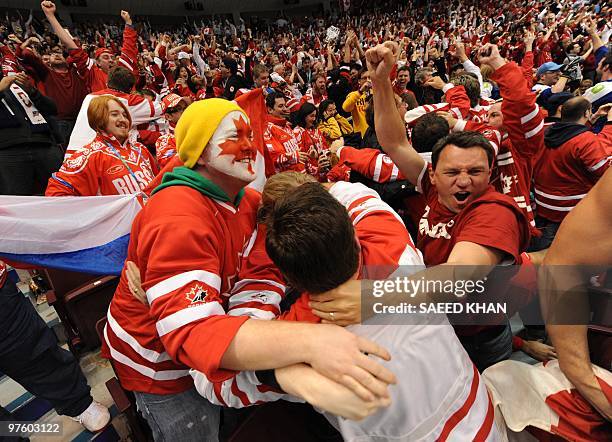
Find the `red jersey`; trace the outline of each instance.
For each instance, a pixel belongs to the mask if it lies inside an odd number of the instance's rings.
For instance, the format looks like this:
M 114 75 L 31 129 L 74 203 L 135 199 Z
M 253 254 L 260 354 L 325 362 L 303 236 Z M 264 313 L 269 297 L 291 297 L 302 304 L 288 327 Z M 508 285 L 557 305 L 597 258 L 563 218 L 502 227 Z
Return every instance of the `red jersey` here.
M 76 69 L 72 65 L 68 65 L 67 72 L 61 72 L 51 69 L 36 55 L 29 48 L 21 51 L 18 46 L 17 53 L 24 65 L 30 67 L 34 73 L 40 87 L 42 93 L 52 99 L 57 104 L 57 118 L 61 120 L 75 120 L 83 100 L 89 91 Z
M 385 279 L 401 265 L 412 266 L 422 266 L 422 260 L 400 218 L 391 207 L 382 201 L 376 192 L 359 183 L 338 182 L 330 189 L 330 193 L 347 209 L 361 247 L 361 266 L 359 270 L 359 279 Z M 259 225 L 244 253 L 238 282 L 231 294 L 229 315 L 246 316 L 267 320 L 276 318 L 286 320 L 316 323 L 320 322 L 320 318 L 313 314 L 309 306 L 309 295 L 305 293 L 294 303 L 289 311 L 280 314 L 280 302 L 284 296 L 285 286 L 280 272 L 268 256 L 265 249 L 265 225 Z M 282 396 L 260 383 L 252 372 L 236 372 L 232 378 L 222 381 L 214 381 L 206 374 L 192 371 L 199 392 L 213 403 L 225 406 L 241 407 L 278 399 Z
M 321 102 L 327 99 L 327 95 L 318 95 L 314 94 L 313 88 L 309 88 L 304 95 L 301 100 L 302 103 L 307 102 L 313 104 L 317 109 Z
M 155 160 L 146 148 L 139 143 L 133 143 L 128 140 L 124 144 L 120 144 L 115 138 L 98 134 L 95 139 L 81 150 L 75 153 L 64 161 L 59 171 L 53 174 L 49 180 L 45 196 L 83 196 L 135 194 L 139 193 L 152 181 L 158 170 Z
M 433 266 L 447 262 L 453 247 L 459 242 L 466 241 L 471 242 L 502 251 L 517 263 L 521 262 L 520 255 L 526 248 L 530 238 L 528 221 L 513 199 L 499 193 L 490 185 L 484 194 L 469 204 L 458 213 L 453 213 L 440 203 L 438 199 L 438 193 L 430 181 L 426 164 L 419 178 L 417 190 L 425 196 L 428 204 L 418 226 L 419 230 L 417 245 L 423 254 L 426 265 Z
M 176 144 L 176 140 L 174 134 L 168 133 L 160 136 L 157 140 L 155 146 L 156 158 L 160 168 L 162 168 L 169 162 L 171 158 L 175 156 L 177 152 Z
M 219 369 L 221 358 L 240 327 L 249 318 L 226 316 L 227 297 L 235 283 L 239 271 L 240 255 L 246 248 L 255 226 L 256 213 L 260 198 L 258 193 L 248 188 L 236 205 L 214 198 L 216 186 L 210 181 L 197 190 L 186 184 L 164 188 L 153 195 L 133 223 L 127 259 L 136 263 L 141 270 L 142 284 L 150 306 L 146 306 L 131 295 L 124 271 L 110 306 L 103 347 L 103 356 L 113 358 L 114 367 L 123 387 L 129 390 L 159 394 L 174 394 L 193 388 L 193 380 L 189 375 L 189 367 L 207 373 L 213 380 L 221 380 L 231 377 L 232 372 Z
M 536 234 L 535 223 L 530 198 L 531 182 L 535 165 L 543 150 L 544 144 L 544 114 L 536 103 L 536 96 L 530 89 L 521 69 L 514 63 L 507 63 L 495 72 L 491 77 L 498 83 L 503 100 L 502 109 L 504 120 L 504 127 L 507 131 L 501 143 L 490 140 L 497 152 L 494 171 L 491 181 L 499 192 L 511 196 L 526 215 L 532 227 L 532 233 Z M 483 133 L 486 137 L 495 130 L 484 123 L 469 122 L 459 121 L 453 130 L 475 130 Z
M 549 128 L 546 134 L 546 147 L 536 167 L 535 176 L 535 198 L 537 215 L 554 222 L 562 222 L 565 217 L 586 195 L 610 166 L 612 162 L 612 123 L 607 123 L 599 134 L 592 133 L 583 125 L 568 123 L 556 123 Z
M 86 52 L 79 48 L 69 51 L 70 55 L 67 60 L 70 63 L 74 63 L 81 77 L 86 79 L 87 86 L 91 92 L 96 92 L 105 89 L 107 86 L 108 74 L 98 67 L 94 60 L 89 58 Z M 136 77 L 138 73 L 137 54 L 138 56 L 137 41 L 137 34 L 132 25 L 125 25 L 123 36 L 123 43 L 120 56 L 118 60 L 118 66 L 126 68 L 132 72 Z
M 266 127 L 263 133 L 263 138 L 267 151 L 274 166 L 274 172 L 277 173 L 289 170 L 300 172 L 305 172 L 304 164 L 299 162 L 299 155 L 300 147 L 299 142 L 288 121 L 284 119 L 276 118 L 268 114 Z
M 135 129 L 138 125 L 156 120 L 162 116 L 163 111 L 159 102 L 150 100 L 140 95 L 123 93 L 112 89 L 103 89 L 94 93 L 88 94 L 83 101 L 72 132 L 70 138 L 65 156 L 66 159 L 74 152 L 81 149 L 85 145 L 89 143 L 96 135 L 95 131 L 89 126 L 87 111 L 90 103 L 93 98 L 104 95 L 111 95 L 119 99 L 126 107 L 130 113 L 132 124 L 132 129 L 130 132 L 130 137 L 134 142 L 138 136 L 138 131 Z
M 321 131 L 317 128 L 307 129 L 298 126 L 293 129 L 299 144 L 300 151 L 308 154 L 313 150 L 316 154 L 316 158 L 310 157 L 305 166 L 306 172 L 322 182 L 327 182 L 326 174 L 328 170 L 323 170 L 319 168 L 319 157 L 327 155 L 329 152 L 329 148 Z

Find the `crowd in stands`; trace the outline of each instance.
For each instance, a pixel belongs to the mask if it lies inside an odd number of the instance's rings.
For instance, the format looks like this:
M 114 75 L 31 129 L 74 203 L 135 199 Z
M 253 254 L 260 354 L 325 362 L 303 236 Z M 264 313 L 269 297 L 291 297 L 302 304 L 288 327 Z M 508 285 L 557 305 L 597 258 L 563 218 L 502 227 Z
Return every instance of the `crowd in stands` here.
M 501 408 L 507 427 L 516 432 L 534 423 L 540 416 L 523 417 L 509 399 L 515 386 L 496 370 L 517 350 L 543 362 L 560 358 L 554 375 L 571 382 L 585 414 L 580 419 L 551 399 L 545 404 L 563 418 L 544 429 L 568 440 L 607 440 L 612 416 L 612 374 L 575 349 L 587 347 L 586 334 L 543 325 L 535 283 L 511 278 L 495 289 L 527 323 L 528 310 L 538 318 L 520 337 L 511 335 L 508 314 L 488 324 L 455 324 L 415 339 L 405 327 L 383 336 L 361 331 L 364 340 L 347 346 L 344 372 L 330 349 L 348 339 L 317 323 L 359 324 L 353 279 L 379 279 L 363 270 L 369 265 L 423 265 L 435 270 L 446 264 L 484 266 L 466 279 L 486 278 L 489 267 L 509 263 L 529 267 L 559 259 L 558 244 L 571 227 L 573 208 L 586 206 L 592 191 L 612 193 L 612 52 L 612 6 L 603 1 L 532 0 L 349 3 L 321 16 L 232 23 L 222 18 L 189 19 L 182 26 L 152 26 L 122 10 L 114 22 L 64 25 L 57 19 L 57 6 L 46 0 L 39 11 L 7 13 L 0 23 L 0 195 L 84 196 L 138 194 L 144 207 L 133 228 L 128 258 L 137 268 L 125 271 L 110 308 L 104 354 L 113 360 L 123 387 L 136 392 L 138 405 L 159 441 L 174 432 L 169 407 L 154 406 L 159 395 L 170 395 L 209 416 L 199 433 L 216 440 L 221 406 L 240 408 L 293 395 L 329 413 L 328 420 L 347 440 L 372 440 L 417 440 L 429 431 L 431 439 L 486 440 L 497 437 L 491 410 Z M 409 410 L 412 397 L 429 397 L 432 421 L 412 415 L 401 422 L 370 419 L 398 409 Z M 356 349 L 388 358 L 370 339 L 387 348 L 393 361 L 385 367 L 346 356 Z M 257 327 L 245 317 L 312 323 L 304 327 Z M 429 390 L 401 363 L 414 358 L 410 369 L 445 387 Z M 300 293 L 292 306 L 279 307 L 287 286 Z M 278 335 L 278 354 L 258 342 Z M 403 341 L 422 346 L 418 357 L 396 343 Z M 610 265 L 611 246 L 598 256 L 605 261 L 576 263 Z M 451 380 L 472 388 L 468 402 Z M 205 355 L 195 353 L 209 340 L 219 340 Z M 285 350 L 296 334 L 313 335 Z M 505 366 L 520 384 L 522 368 Z M 386 386 L 397 382 L 390 409 Z M 185 257 L 177 257 L 173 245 L 183 244 Z M 458 275 L 438 270 L 438 278 L 453 279 Z M 366 418 L 361 424 L 335 417 Z M 486 387 L 479 376 L 489 368 Z M 207 269 L 189 268 L 196 261 Z

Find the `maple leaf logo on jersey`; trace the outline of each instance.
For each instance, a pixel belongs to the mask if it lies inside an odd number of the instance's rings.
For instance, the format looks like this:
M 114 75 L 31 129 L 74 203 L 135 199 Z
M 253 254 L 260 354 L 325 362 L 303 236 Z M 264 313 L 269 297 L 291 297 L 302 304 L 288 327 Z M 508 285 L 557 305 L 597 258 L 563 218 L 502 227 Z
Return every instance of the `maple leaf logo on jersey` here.
M 202 285 L 196 284 L 186 295 L 186 299 L 190 301 L 190 304 L 204 303 L 207 296 L 207 290 L 204 289 Z
M 258 301 L 264 304 L 266 304 L 268 300 L 268 296 L 266 294 L 262 293 L 257 293 L 252 296 L 252 298 L 254 301 Z
M 253 156 L 254 154 L 253 150 L 245 151 L 242 149 L 245 144 L 251 144 L 251 128 L 241 115 L 238 119 L 233 119 L 237 134 L 236 139 L 229 139 L 219 144 L 219 148 L 223 151 L 222 155 L 230 155 L 234 156 L 233 163 L 248 159 L 254 160 Z M 254 172 L 251 164 L 249 164 L 248 170 L 251 174 Z

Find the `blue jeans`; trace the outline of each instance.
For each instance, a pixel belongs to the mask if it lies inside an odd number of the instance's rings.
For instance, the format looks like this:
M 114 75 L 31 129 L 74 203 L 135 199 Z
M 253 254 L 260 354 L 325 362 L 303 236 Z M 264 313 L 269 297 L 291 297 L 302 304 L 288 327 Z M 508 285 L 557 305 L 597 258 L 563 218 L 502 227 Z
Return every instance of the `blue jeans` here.
M 542 233 L 540 237 L 532 237 L 530 244 L 529 251 L 533 252 L 543 250 L 549 248 L 553 241 L 559 228 L 561 223 L 551 221 L 541 217 L 536 217 L 535 219 L 536 225 Z
M 185 442 L 194 441 L 218 442 L 220 415 L 220 407 L 214 405 L 198 394 L 195 388 L 178 394 L 161 395 L 138 392 L 134 392 L 138 410 L 147 421 L 152 430 L 155 442 L 166 441 L 176 441 Z
M 460 341 L 473 362 L 481 373 L 488 367 L 501 361 L 509 359 L 512 353 L 512 334 L 509 322 L 507 319 L 502 325 L 494 326 L 475 335 L 471 336 L 459 336 Z

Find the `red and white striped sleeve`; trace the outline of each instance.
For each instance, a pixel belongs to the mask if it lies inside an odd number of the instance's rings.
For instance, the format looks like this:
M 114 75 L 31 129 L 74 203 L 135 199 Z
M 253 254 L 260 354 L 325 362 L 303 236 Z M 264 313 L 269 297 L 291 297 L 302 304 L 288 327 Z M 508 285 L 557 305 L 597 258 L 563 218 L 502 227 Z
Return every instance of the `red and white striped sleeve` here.
M 275 401 L 281 399 L 293 402 L 304 402 L 303 400 L 285 393 L 276 391 L 272 388 L 265 385 L 261 382 L 254 371 L 244 371 L 236 373 L 233 377 L 224 381 L 212 381 L 203 373 L 192 369 L 190 373 L 194 380 L 195 387 L 199 394 L 204 397 L 210 402 L 217 405 L 234 408 L 242 408 L 263 403 Z
M 223 246 L 213 226 L 202 224 L 197 214 L 181 213 L 174 215 L 160 216 L 159 222 L 143 223 L 138 240 L 137 255 L 149 257 L 146 262 L 140 263 L 141 267 L 146 269 L 142 283 L 150 308 L 150 316 L 155 320 L 157 332 L 167 353 L 176 361 L 220 379 L 228 378 L 228 371 L 219 368 L 221 358 L 240 327 L 248 318 L 231 317 L 226 314 L 220 293 L 222 277 L 218 252 Z
M 445 94 L 445 99 L 451 108 L 448 111 L 452 113 L 457 118 L 467 119 L 471 108 L 469 99 L 463 85 L 454 85 L 450 83 L 444 86 L 443 91 Z
M 0 54 L 2 57 L 1 67 L 3 76 L 10 76 L 15 75 L 21 71 L 16 55 L 12 52 L 8 46 L 4 45 L 0 47 Z
M 243 253 L 242 261 L 238 279 L 230 293 L 228 314 L 235 316 L 248 316 L 259 319 L 274 319 L 280 315 L 280 303 L 284 296 L 286 288 L 280 272 L 268 256 L 265 247 L 265 239 L 266 233 L 264 225 L 259 225 L 253 233 Z
M 523 73 L 516 63 L 510 62 L 495 71 L 492 77 L 497 83 L 500 89 L 500 93 L 503 99 L 502 106 L 502 112 L 504 119 L 504 123 L 512 143 L 515 148 L 515 154 L 533 162 L 544 145 L 544 115 L 536 102 L 536 95 L 529 89 Z
M 574 158 L 578 159 L 593 177 L 600 177 L 605 173 L 612 163 L 612 144 L 609 139 L 612 138 L 612 125 L 608 123 L 598 135 L 589 132 L 585 133 L 582 137 L 581 143 L 577 143 L 572 146 Z
M 330 193 L 342 204 L 346 207 L 355 228 L 368 269 L 364 274 L 362 269 L 362 277 L 378 279 L 386 278 L 397 270 L 400 265 L 423 266 L 423 259 L 421 253 L 417 250 L 401 218 L 388 204 L 381 200 L 377 193 L 361 183 L 354 183 L 338 182 L 330 189 Z
M 118 60 L 119 65 L 131 71 L 136 76 L 138 72 L 138 65 L 137 58 L 138 54 L 137 41 L 137 33 L 132 25 L 128 25 L 126 24 L 124 28 L 121 54 Z
M 351 169 L 371 179 L 376 182 L 383 183 L 406 179 L 393 162 L 390 157 L 376 149 L 365 148 L 360 150 L 349 146 L 342 146 L 336 153 L 339 158 L 339 162 L 346 165 Z
M 129 94 L 127 98 L 130 115 L 132 119 L 132 126 L 135 127 L 135 126 L 155 120 L 162 116 L 163 112 L 161 105 L 158 101 L 153 101 L 136 94 Z
M 267 255 L 265 248 L 265 229 L 264 225 L 259 225 L 253 233 L 243 253 L 238 279 L 230 293 L 228 315 L 240 317 L 249 317 L 262 320 L 271 320 L 277 318 L 280 313 L 280 303 L 285 293 L 285 286 L 279 271 Z M 203 373 L 192 369 L 191 374 L 198 392 L 214 404 L 235 408 L 239 408 L 287 398 L 284 393 L 276 391 L 272 388 L 262 384 L 254 371 L 233 372 L 230 378 L 215 380 Z

